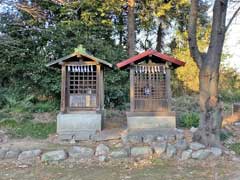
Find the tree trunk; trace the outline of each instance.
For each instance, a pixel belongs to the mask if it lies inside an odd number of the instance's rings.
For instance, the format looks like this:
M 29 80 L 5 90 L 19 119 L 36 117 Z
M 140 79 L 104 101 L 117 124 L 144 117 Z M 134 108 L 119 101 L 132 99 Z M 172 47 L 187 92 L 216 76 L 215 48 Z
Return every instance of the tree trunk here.
M 191 54 L 198 66 L 200 71 L 199 75 L 200 93 L 200 123 L 198 129 L 194 134 L 193 140 L 197 141 L 209 146 L 221 146 L 220 137 L 220 133 L 222 121 L 222 104 L 219 102 L 218 95 L 219 69 L 226 29 L 225 22 L 226 24 L 226 14 L 227 10 L 228 0 L 215 0 L 213 10 L 213 16 L 211 33 L 209 46 L 207 52 L 205 53 L 200 52 L 198 47 L 197 40 L 197 25 L 199 0 L 191 0 L 191 6 L 189 18 L 189 27 L 188 31 L 189 39 L 189 46 Z
M 134 56 L 135 54 L 136 39 L 135 30 L 135 17 L 134 12 L 135 0 L 128 0 L 128 53 L 129 57 Z
M 156 50 L 160 52 L 161 52 L 161 51 L 163 47 L 162 44 L 163 46 L 163 38 L 164 34 L 163 31 L 162 24 L 161 21 L 158 27 L 157 36 L 157 41 Z
M 196 141 L 200 142 L 208 146 L 221 146 L 220 139 L 220 134 L 222 119 L 222 105 L 219 101 L 218 96 L 218 91 L 219 71 L 219 67 L 215 67 L 211 66 L 208 63 L 207 65 L 203 64 L 204 67 L 200 69 L 199 77 L 200 85 L 200 121 L 198 129 L 195 133 L 193 139 L 195 141 Z

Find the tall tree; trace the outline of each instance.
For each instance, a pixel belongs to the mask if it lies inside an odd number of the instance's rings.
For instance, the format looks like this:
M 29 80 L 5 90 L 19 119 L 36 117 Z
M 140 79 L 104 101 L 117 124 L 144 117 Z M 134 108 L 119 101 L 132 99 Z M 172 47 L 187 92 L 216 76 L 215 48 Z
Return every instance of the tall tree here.
M 135 24 L 135 17 L 134 10 L 135 4 L 135 0 L 128 0 L 128 40 L 127 38 L 128 44 L 128 55 L 131 56 L 135 55 L 136 40 L 136 36 L 135 29 L 136 29 Z
M 198 130 L 195 133 L 193 139 L 202 143 L 206 145 L 217 146 L 221 146 L 220 139 L 220 132 L 222 120 L 222 105 L 219 99 L 218 95 L 219 73 L 219 69 L 223 46 L 226 32 L 228 29 L 232 21 L 240 10 L 240 6 L 236 11 L 231 18 L 228 24 L 226 26 L 226 17 L 229 0 L 216 0 L 214 1 L 212 21 L 211 29 L 210 40 L 208 48 L 206 52 L 200 52 L 197 41 L 197 30 L 198 22 L 199 0 L 191 0 L 191 4 L 189 20 L 189 26 L 188 30 L 189 36 L 189 46 L 191 54 L 198 67 L 200 71 L 199 75 L 200 95 L 199 99 L 200 103 L 200 122 Z

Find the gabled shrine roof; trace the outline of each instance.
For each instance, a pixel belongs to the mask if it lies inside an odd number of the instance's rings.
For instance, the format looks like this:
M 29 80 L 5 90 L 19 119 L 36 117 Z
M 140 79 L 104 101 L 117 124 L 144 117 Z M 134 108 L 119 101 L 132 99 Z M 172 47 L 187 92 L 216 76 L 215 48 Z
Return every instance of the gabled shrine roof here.
M 81 52 L 75 52 L 71 54 L 64 57 L 58 59 L 47 64 L 46 66 L 49 67 L 60 67 L 62 62 L 69 61 L 74 58 L 80 57 L 81 56 L 83 57 L 91 60 L 104 65 L 109 67 L 112 68 L 113 66 L 112 64 L 106 61 L 95 57 L 89 54 Z
M 157 61 L 161 62 L 168 62 L 172 63 L 172 65 L 176 68 L 180 66 L 184 66 L 185 64 L 186 63 L 182 61 L 168 55 L 164 54 L 161 53 L 155 50 L 151 50 L 151 49 L 144 52 L 134 56 L 128 59 L 122 61 L 116 64 L 117 67 L 120 68 L 125 68 L 134 63 L 140 62 L 144 60 L 147 57 L 154 56 Z

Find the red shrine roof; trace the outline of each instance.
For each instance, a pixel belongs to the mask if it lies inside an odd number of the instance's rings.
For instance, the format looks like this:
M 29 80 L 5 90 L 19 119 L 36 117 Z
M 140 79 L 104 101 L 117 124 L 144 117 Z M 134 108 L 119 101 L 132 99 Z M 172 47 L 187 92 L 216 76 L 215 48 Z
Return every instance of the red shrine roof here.
M 133 63 L 143 60 L 144 60 L 145 57 L 152 56 L 156 57 L 157 60 L 161 61 L 170 62 L 175 67 L 184 66 L 185 64 L 186 63 L 182 61 L 168 55 L 160 53 L 160 52 L 153 50 L 152 51 L 151 49 L 144 52 L 134 56 L 128 59 L 122 61 L 116 64 L 117 67 L 120 68 L 124 68 L 128 66 Z

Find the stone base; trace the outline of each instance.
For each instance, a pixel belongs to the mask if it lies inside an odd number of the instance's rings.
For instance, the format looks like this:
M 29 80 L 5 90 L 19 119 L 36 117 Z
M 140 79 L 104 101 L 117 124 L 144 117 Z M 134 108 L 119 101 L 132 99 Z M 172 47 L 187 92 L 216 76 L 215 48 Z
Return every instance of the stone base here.
M 176 128 L 176 120 L 175 113 L 173 112 L 127 112 L 127 122 L 128 128 L 129 130 L 142 129 L 163 128 Z
M 62 140 L 68 140 L 73 138 L 73 136 L 75 140 L 88 140 L 98 132 L 101 131 L 102 127 L 102 114 L 94 111 L 85 111 L 87 112 L 82 112 L 65 114 L 59 113 L 57 117 L 57 133 L 59 134 L 59 138 Z

